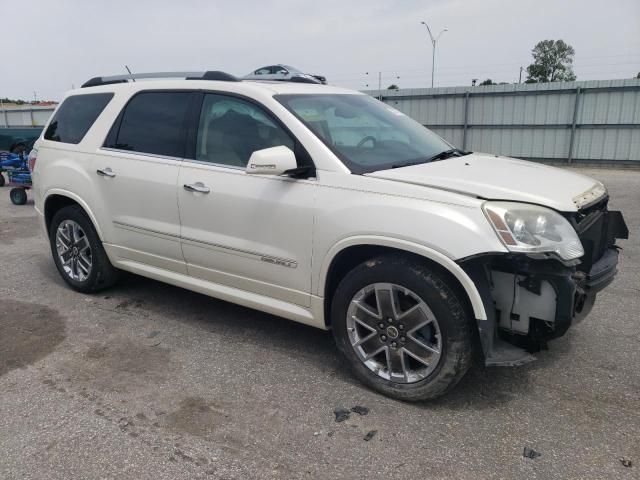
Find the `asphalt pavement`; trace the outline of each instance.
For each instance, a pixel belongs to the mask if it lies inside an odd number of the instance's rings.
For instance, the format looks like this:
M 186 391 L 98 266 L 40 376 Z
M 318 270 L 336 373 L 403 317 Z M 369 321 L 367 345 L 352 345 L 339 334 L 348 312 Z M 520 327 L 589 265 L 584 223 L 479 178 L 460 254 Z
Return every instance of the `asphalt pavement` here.
M 618 278 L 599 297 L 590 316 L 537 355 L 538 361 L 520 368 L 473 368 L 453 392 L 435 402 L 411 404 L 391 400 L 365 388 L 345 370 L 328 333 L 133 275 L 126 276 L 116 288 L 94 295 L 82 295 L 67 288 L 55 269 L 46 240 L 40 232 L 31 200 L 25 207 L 10 204 L 7 188 L 0 188 L 0 479 L 354 479 L 358 478 L 501 479 L 614 479 L 640 479 L 640 170 L 579 170 L 604 181 L 611 192 L 610 208 L 623 210 L 632 238 L 623 242 Z M 345 422 L 335 422 L 334 408 L 368 407 L 366 416 L 353 411 Z M 523 457 L 525 447 L 541 454 Z

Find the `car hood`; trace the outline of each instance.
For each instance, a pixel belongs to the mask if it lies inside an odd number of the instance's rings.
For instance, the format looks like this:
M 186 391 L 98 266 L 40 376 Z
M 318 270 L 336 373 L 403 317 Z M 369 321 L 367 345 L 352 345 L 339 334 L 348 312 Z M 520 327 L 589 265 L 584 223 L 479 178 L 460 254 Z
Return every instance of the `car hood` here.
M 606 192 L 601 184 L 592 178 L 566 170 L 526 161 L 486 154 L 473 153 L 467 155 L 429 163 L 381 171 L 371 172 L 368 176 L 430 187 L 486 199 L 516 201 L 539 204 L 561 211 L 575 211 L 581 206 L 594 201 Z

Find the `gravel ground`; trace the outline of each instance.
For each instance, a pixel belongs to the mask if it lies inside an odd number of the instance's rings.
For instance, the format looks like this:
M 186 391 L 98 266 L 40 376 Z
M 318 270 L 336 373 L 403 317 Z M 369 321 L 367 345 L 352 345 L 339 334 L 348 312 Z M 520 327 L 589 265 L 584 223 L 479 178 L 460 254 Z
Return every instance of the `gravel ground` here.
M 538 355 L 538 362 L 516 369 L 475 367 L 451 394 L 432 403 L 408 404 L 394 401 L 367 390 L 346 372 L 335 352 L 331 334 L 139 277 L 127 276 L 116 288 L 90 297 L 70 291 L 58 276 L 31 206 L 11 206 L 7 189 L 0 189 L 0 400 L 0 479 L 125 478 L 129 479 L 378 478 L 540 478 L 640 478 L 640 235 L 640 171 L 588 170 L 609 186 L 612 208 L 623 209 L 632 237 L 623 243 L 619 277 L 599 298 L 590 317 Z M 347 421 L 335 423 L 333 409 L 358 405 L 369 407 L 368 416 L 352 413 Z M 524 446 L 541 453 L 536 459 L 523 458 Z M 378 431 L 368 442 L 363 437 L 372 430 Z M 631 460 L 632 467 L 623 466 L 621 458 Z

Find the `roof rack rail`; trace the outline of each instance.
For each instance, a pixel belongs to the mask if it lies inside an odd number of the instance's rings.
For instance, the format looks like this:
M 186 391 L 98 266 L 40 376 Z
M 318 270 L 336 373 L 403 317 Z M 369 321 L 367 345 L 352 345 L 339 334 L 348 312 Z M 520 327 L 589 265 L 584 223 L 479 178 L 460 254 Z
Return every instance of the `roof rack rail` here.
M 165 72 L 143 73 L 116 75 L 112 76 L 96 77 L 92 78 L 83 84 L 81 88 L 120 83 L 126 83 L 130 80 L 143 79 L 174 78 L 182 78 L 190 80 L 205 80 L 228 81 L 237 82 L 241 80 L 234 76 L 225 72 L 219 71 L 201 71 L 199 72 Z
M 322 84 L 323 83 L 318 80 L 306 77 L 302 77 L 298 76 L 298 77 L 295 76 L 291 78 L 284 81 L 286 81 L 296 83 L 320 84 Z

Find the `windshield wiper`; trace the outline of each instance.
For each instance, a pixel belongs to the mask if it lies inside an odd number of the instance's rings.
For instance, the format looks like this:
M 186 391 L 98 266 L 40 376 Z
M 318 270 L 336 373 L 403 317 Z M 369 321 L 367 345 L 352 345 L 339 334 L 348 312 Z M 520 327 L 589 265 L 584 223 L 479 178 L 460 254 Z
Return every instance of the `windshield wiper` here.
M 470 154 L 472 152 L 467 152 L 456 148 L 446 150 L 429 158 L 429 162 L 433 161 L 442 160 L 456 156 L 458 157 Z
M 394 164 L 390 168 L 399 168 L 421 164 L 439 160 L 443 160 L 449 158 L 463 156 L 472 153 L 455 148 L 443 151 L 435 155 L 416 161 L 411 161 Z

